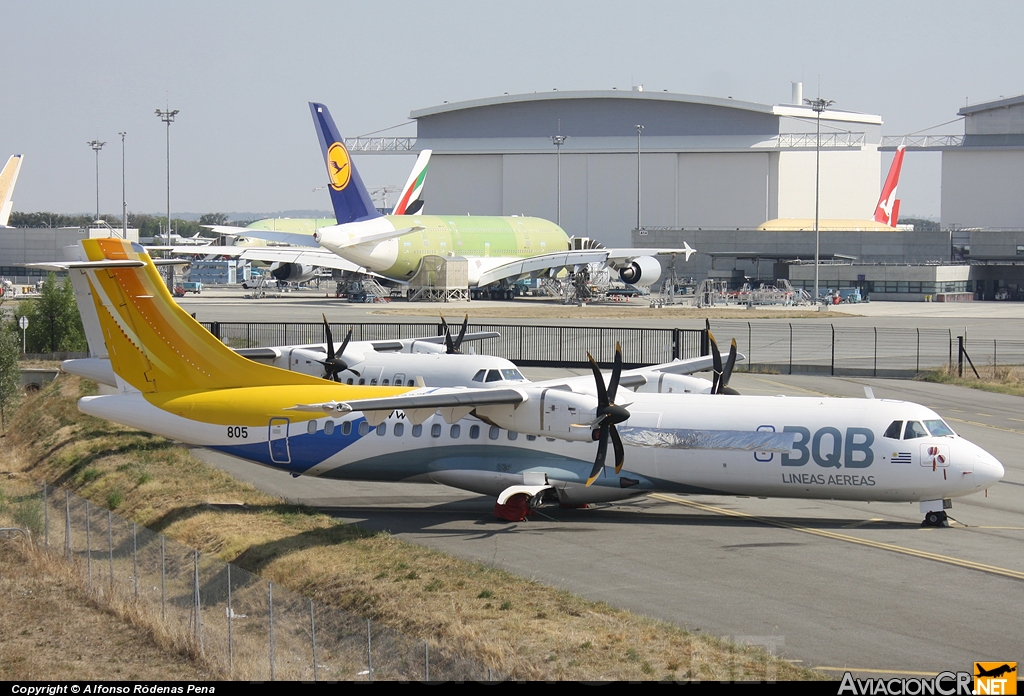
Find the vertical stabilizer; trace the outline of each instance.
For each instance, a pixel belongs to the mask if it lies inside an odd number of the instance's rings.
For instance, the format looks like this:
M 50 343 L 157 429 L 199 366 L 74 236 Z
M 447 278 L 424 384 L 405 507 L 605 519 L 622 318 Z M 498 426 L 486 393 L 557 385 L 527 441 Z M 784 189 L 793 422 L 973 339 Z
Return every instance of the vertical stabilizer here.
M 23 159 L 23 155 L 17 154 L 11 156 L 2 171 L 0 171 L 0 227 L 4 227 L 8 226 L 9 219 L 13 206 L 12 198 L 15 185 L 19 174 Z
M 143 393 L 203 391 L 240 387 L 323 384 L 322 380 L 298 373 L 286 371 L 253 362 L 234 353 L 174 302 L 148 254 L 137 244 L 116 238 L 82 240 L 81 245 L 92 265 L 85 267 L 99 323 L 114 372 L 123 380 Z M 120 262 L 128 265 L 114 265 L 109 262 Z
M 393 215 L 414 215 L 421 212 L 424 204 L 422 193 L 427 173 L 428 164 L 432 151 L 428 149 L 422 151 L 418 157 L 409 178 L 404 187 L 397 203 L 393 211 Z
M 381 217 L 352 162 L 350 155 L 327 107 L 322 104 L 309 103 L 328 173 L 328 185 L 338 225 Z
M 874 215 L 874 221 L 895 227 L 898 208 L 894 209 L 896 202 L 896 193 L 905 151 L 905 146 L 901 144 L 897 150 L 878 201 Z

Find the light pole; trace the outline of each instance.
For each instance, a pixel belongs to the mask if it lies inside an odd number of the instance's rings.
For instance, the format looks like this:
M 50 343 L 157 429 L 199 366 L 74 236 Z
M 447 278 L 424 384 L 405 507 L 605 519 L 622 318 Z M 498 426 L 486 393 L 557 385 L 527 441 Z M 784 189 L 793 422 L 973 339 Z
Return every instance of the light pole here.
M 809 105 L 816 114 L 816 167 L 815 190 L 815 221 L 814 225 L 815 239 L 815 262 L 814 291 L 813 302 L 818 303 L 819 283 L 820 241 L 819 193 L 820 169 L 820 116 L 824 110 L 835 103 L 833 100 L 826 100 L 819 97 L 813 100 L 805 99 L 805 103 Z
M 95 220 L 98 220 L 100 216 L 99 209 L 99 188 L 98 165 L 98 157 L 100 151 L 106 143 L 97 139 L 95 139 L 86 143 L 95 151 L 96 167 L 96 215 Z
M 121 137 L 122 145 L 122 238 L 127 240 L 127 217 L 126 208 L 125 185 L 125 140 L 126 132 L 123 131 L 118 133 Z
M 644 125 L 636 124 L 637 136 L 637 230 L 641 230 L 641 161 L 640 157 L 641 153 L 641 134 L 644 129 Z
M 557 163 L 556 167 L 557 175 L 557 182 L 556 197 L 557 203 L 556 224 L 560 225 L 560 148 L 568 138 L 568 136 L 559 134 L 559 135 L 549 136 L 556 147 L 556 151 Z
M 167 168 L 167 227 L 166 229 L 168 244 L 170 243 L 170 228 L 171 224 L 170 209 L 169 176 L 169 132 L 170 124 L 175 121 L 175 117 L 179 112 L 179 110 L 169 110 L 169 108 L 165 110 L 156 109 L 155 113 L 167 126 L 166 146 Z

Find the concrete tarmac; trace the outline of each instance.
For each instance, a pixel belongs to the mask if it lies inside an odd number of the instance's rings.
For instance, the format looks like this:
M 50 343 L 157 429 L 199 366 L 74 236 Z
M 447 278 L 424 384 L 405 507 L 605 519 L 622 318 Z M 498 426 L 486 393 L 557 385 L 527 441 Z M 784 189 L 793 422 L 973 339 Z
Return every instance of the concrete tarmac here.
M 491 516 L 493 500 L 441 486 L 327 481 L 299 478 L 208 452 L 202 458 L 268 492 L 319 508 L 333 516 L 475 561 L 481 561 L 578 594 L 672 622 L 692 630 L 766 647 L 786 658 L 840 677 L 846 668 L 861 676 L 932 675 L 941 670 L 970 670 L 975 660 L 1022 660 L 1019 623 L 1024 594 L 1024 415 L 1020 398 L 943 385 L 891 380 L 736 374 L 731 384 L 745 394 L 862 396 L 868 384 L 877 398 L 900 398 L 924 404 L 938 411 L 956 431 L 997 455 L 1006 468 L 1005 480 L 984 494 L 954 500 L 950 529 L 921 528 L 918 505 L 654 494 L 622 503 L 581 510 L 545 509 L 529 522 L 504 523 Z M 551 372 L 531 371 L 533 379 Z

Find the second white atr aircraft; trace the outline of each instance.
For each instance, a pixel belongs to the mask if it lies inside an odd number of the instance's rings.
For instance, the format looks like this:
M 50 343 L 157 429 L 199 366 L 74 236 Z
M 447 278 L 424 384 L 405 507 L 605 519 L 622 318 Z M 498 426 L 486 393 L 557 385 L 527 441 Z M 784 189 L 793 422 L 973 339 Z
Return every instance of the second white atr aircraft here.
M 595 366 L 595 379 L 573 378 L 494 389 L 439 389 L 349 386 L 253 363 L 232 352 L 175 304 L 144 249 L 118 238 L 82 241 L 89 260 L 72 266 L 87 275 L 113 368 L 126 385 L 122 393 L 82 398 L 78 407 L 85 413 L 220 451 L 296 475 L 358 480 L 435 482 L 497 497 L 496 513 L 507 518 L 524 515 L 529 506 L 548 500 L 572 504 L 618 500 L 653 491 L 853 500 L 919 502 L 929 524 L 942 524 L 945 499 L 977 492 L 1001 480 L 1003 466 L 983 449 L 956 435 L 933 410 L 916 404 L 892 400 L 657 394 L 619 392 L 621 369 L 614 370 L 607 384 Z M 613 466 L 606 466 L 609 441 L 615 454 Z

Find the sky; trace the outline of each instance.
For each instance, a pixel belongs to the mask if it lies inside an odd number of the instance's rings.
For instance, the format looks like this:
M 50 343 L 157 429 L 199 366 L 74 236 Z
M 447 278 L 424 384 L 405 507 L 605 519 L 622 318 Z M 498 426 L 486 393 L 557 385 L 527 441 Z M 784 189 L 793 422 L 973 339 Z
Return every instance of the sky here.
M 789 102 L 791 81 L 804 81 L 804 96 L 832 99 L 838 108 L 882 115 L 884 135 L 910 134 L 954 119 L 961 106 L 1024 93 L 1024 44 L 1018 37 L 1024 22 L 1024 3 L 998 2 L 738 2 L 520 0 L 504 4 L 463 1 L 293 2 L 69 2 L 0 0 L 5 27 L 3 97 L 0 101 L 0 160 L 15 152 L 26 155 L 14 198 L 15 211 L 96 212 L 95 155 L 87 141 L 107 141 L 99 156 L 100 212 L 120 213 L 122 130 L 128 210 L 149 213 L 167 211 L 167 128 L 154 111 L 167 108 L 180 110 L 170 129 L 170 204 L 173 212 L 264 212 L 305 209 L 329 210 L 322 160 L 306 102 L 327 103 L 343 135 L 351 137 L 406 123 L 411 111 L 449 102 L 536 91 L 629 88 L 723 97 L 770 104 Z M 901 176 L 902 217 L 940 215 L 940 154 L 910 152 Z M 413 156 L 355 155 L 355 161 L 368 187 L 403 184 L 413 163 Z M 961 120 L 927 132 L 962 134 Z M 414 124 L 381 135 L 415 135 Z M 892 153 L 883 153 L 880 181 L 887 170 Z

